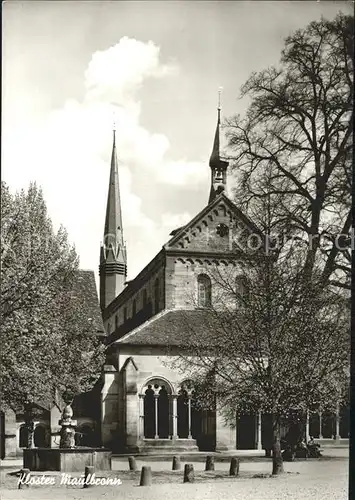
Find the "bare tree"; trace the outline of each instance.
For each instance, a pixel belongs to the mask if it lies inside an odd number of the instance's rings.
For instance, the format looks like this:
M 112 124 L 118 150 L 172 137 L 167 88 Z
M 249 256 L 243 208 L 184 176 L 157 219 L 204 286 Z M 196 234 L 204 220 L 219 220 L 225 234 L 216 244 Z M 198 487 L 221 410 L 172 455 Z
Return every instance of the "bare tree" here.
M 192 324 L 188 314 L 180 327 L 186 329 L 188 341 L 172 365 L 184 373 L 189 372 L 198 389 L 197 394 L 201 404 L 210 407 L 215 404 L 229 422 L 235 423 L 236 414 L 261 412 L 272 417 L 273 474 L 281 473 L 283 469 L 280 442 L 282 424 L 293 411 L 303 412 L 320 407 L 334 410 L 343 396 L 343 390 L 347 383 L 349 367 L 348 352 L 349 333 L 348 322 L 348 307 L 343 297 L 316 283 L 305 282 L 302 269 L 297 265 L 303 258 L 292 249 L 277 259 L 259 252 L 250 251 L 230 272 L 231 267 L 217 266 L 208 270 L 215 290 L 212 307 L 206 309 L 202 322 L 197 326 Z
M 256 223 L 258 222 L 259 204 L 264 197 L 271 194 L 278 197 L 277 214 L 273 231 L 288 237 L 293 234 L 308 248 L 302 266 L 309 279 L 321 269 L 322 285 L 330 283 L 350 289 L 351 183 L 353 113 L 353 52 L 354 38 L 352 17 L 339 14 L 334 20 L 314 22 L 286 39 L 279 66 L 252 74 L 242 88 L 241 95 L 251 100 L 245 117 L 235 116 L 229 119 L 226 124 L 234 170 L 240 181 L 236 190 L 238 202 Z M 263 174 L 267 169 L 267 185 Z

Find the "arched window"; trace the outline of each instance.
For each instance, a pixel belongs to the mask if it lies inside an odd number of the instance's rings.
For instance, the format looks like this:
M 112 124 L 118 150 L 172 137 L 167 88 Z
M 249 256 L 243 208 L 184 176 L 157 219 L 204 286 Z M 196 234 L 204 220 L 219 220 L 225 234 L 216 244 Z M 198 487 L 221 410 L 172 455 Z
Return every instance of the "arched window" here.
M 50 446 L 49 439 L 49 432 L 48 428 L 42 425 L 37 425 L 34 431 L 34 443 L 35 447 L 48 447 Z
M 155 312 L 156 314 L 159 310 L 159 297 L 160 293 L 159 284 L 159 279 L 157 278 L 154 283 L 154 296 Z
M 238 275 L 236 278 L 236 298 L 238 302 L 238 303 L 247 297 L 249 293 L 249 289 L 247 277 L 244 275 Z
M 115 330 L 117 330 L 118 326 L 118 315 L 115 315 Z
M 204 274 L 200 274 L 197 279 L 198 283 L 198 306 L 201 307 L 210 307 L 211 305 L 211 282 L 210 278 L 206 275 Z
M 158 438 L 163 439 L 168 439 L 172 434 L 173 428 L 172 397 L 171 399 L 172 389 L 168 383 L 161 379 L 157 378 L 149 381 L 149 383 L 142 390 L 143 404 L 144 437 L 150 439 Z

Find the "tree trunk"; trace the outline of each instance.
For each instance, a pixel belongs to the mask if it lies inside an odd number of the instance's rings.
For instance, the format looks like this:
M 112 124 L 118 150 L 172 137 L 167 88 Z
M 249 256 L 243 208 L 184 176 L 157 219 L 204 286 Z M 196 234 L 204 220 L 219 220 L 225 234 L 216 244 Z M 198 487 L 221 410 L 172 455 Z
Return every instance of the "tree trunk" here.
M 274 415 L 273 418 L 273 445 L 272 464 L 273 462 L 272 473 L 274 475 L 278 475 L 284 472 L 282 455 L 281 452 L 281 446 L 280 439 L 281 441 L 280 423 L 278 417 Z

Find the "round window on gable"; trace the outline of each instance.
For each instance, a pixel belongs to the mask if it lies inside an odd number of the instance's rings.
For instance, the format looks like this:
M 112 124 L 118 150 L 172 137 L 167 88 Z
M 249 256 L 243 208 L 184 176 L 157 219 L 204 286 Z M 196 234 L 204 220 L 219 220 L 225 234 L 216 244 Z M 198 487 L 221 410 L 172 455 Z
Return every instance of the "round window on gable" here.
M 220 237 L 224 237 L 228 235 L 229 231 L 229 229 L 227 225 L 223 223 L 219 223 L 216 228 L 216 232 Z

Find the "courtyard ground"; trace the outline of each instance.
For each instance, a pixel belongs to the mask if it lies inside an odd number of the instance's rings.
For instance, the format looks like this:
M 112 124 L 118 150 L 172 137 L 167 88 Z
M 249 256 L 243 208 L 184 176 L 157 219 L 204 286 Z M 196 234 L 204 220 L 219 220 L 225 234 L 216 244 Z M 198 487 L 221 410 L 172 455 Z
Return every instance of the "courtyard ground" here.
M 228 476 L 229 462 L 215 462 L 215 472 L 204 472 L 204 463 L 200 461 L 190 462 L 194 464 L 196 482 L 192 484 L 182 484 L 184 462 L 180 471 L 171 471 L 171 460 L 165 461 L 137 460 L 138 472 L 129 472 L 127 459 L 113 458 L 113 470 L 110 474 L 98 473 L 98 477 L 106 476 L 121 478 L 122 484 L 118 486 L 95 486 L 85 489 L 60 485 L 60 473 L 45 473 L 52 476 L 56 474 L 57 485 L 53 487 L 39 486 L 21 490 L 16 489 L 18 477 L 9 473 L 19 470 L 19 467 L 6 467 L 1 470 L 1 481 L 0 500 L 58 500 L 112 499 L 143 500 L 178 500 L 263 500 L 326 499 L 342 500 L 348 498 L 348 449 L 326 449 L 322 459 L 300 460 L 284 464 L 286 473 L 279 477 L 252 477 L 267 475 L 271 472 L 271 461 L 260 458 L 241 457 L 240 476 L 233 479 Z M 151 465 L 154 484 L 148 487 L 138 487 L 141 465 Z

